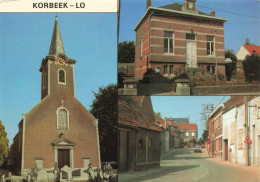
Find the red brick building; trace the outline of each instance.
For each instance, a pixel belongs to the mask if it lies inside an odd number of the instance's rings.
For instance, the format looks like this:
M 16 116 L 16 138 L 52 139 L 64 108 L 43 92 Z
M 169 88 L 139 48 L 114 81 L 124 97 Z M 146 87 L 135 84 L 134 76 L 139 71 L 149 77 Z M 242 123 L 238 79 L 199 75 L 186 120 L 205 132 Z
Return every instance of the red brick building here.
M 151 7 L 151 0 L 147 0 L 147 10 L 134 29 L 136 33 L 135 60 L 135 78 L 140 80 L 143 79 L 144 75 L 163 75 L 164 77 L 171 78 L 175 77 L 189 69 L 193 69 L 194 70 L 192 74 L 197 77 L 206 75 L 207 73 L 216 74 L 216 73 L 225 75 L 225 60 L 224 37 L 224 23 L 228 19 L 217 17 L 215 16 L 215 12 L 211 12 L 209 15 L 198 10 L 196 6 L 196 0 L 186 0 L 183 5 L 176 3 L 160 7 Z
M 89 161 L 93 164 L 93 167 L 100 167 L 99 139 L 98 134 L 98 122 L 75 97 L 75 89 L 74 66 L 76 61 L 66 56 L 62 41 L 58 22 L 56 16 L 49 54 L 42 61 L 40 71 L 42 76 L 41 91 L 41 96 L 42 100 L 26 114 L 24 114 L 19 126 L 19 131 L 15 138 L 11 148 L 11 153 L 12 165 L 18 172 L 26 175 L 28 170 L 32 168 L 37 164 L 38 168 L 50 169 L 56 167 L 61 168 L 66 165 L 71 168 L 78 169 L 88 168 Z
M 118 129 L 119 131 L 118 136 L 119 154 L 118 165 L 119 171 L 129 171 L 143 169 L 152 167 L 156 167 L 160 166 L 161 140 L 160 138 L 162 130 L 160 126 L 155 121 L 151 100 L 149 96 L 119 96 L 118 101 Z
M 209 136 L 208 139 L 210 139 L 210 143 L 207 145 L 209 145 L 208 150 L 209 151 L 211 156 L 217 156 L 221 158 L 222 158 L 222 149 L 223 151 L 222 144 L 223 137 L 222 135 L 223 117 L 224 104 L 221 104 L 209 115 L 207 123 L 209 132 Z

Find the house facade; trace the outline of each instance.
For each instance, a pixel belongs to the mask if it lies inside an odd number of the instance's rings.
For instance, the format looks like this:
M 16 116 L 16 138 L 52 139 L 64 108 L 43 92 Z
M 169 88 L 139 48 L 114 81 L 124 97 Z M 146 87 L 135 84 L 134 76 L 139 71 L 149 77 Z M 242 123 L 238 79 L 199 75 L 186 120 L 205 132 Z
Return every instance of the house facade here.
M 225 105 L 221 104 L 209 115 L 207 123 L 208 127 L 209 134 L 208 139 L 210 139 L 210 143 L 208 145 L 208 150 L 211 156 L 214 157 L 216 156 L 222 158 L 222 128 L 223 118 L 222 113 Z
M 161 136 L 161 155 L 163 155 L 163 154 L 168 152 L 170 147 L 170 138 L 171 136 L 170 131 L 170 127 L 168 123 L 161 117 L 160 113 L 158 113 L 154 112 L 155 122 L 159 124 L 162 129 Z
M 151 100 L 149 96 L 118 96 L 118 135 L 119 155 L 118 168 L 119 172 L 126 171 L 130 171 L 143 169 L 160 166 L 161 142 L 161 134 L 162 130 L 160 126 L 155 121 Z
M 223 113 L 223 160 L 224 160 L 236 163 L 244 164 L 250 166 L 254 165 L 256 166 L 260 166 L 260 131 L 260 98 L 259 96 L 249 96 L 251 97 L 243 96 L 235 96 L 228 100 L 225 104 L 225 109 Z M 245 143 L 245 140 L 248 135 L 251 141 L 249 144 Z
M 171 118 L 166 118 L 166 119 L 171 125 L 173 127 L 177 130 L 179 134 L 178 135 L 180 138 L 180 142 L 189 142 L 192 138 L 197 139 L 198 135 L 197 128 L 197 124 L 191 123 L 189 123 L 189 117 L 187 118 L 175 118 L 169 117 Z
M 241 46 L 238 51 L 236 55 L 237 59 L 237 71 L 243 71 L 243 64 L 242 64 L 246 57 L 246 56 L 254 54 L 260 56 L 260 46 L 254 45 L 241 45 Z
M 216 74 L 216 73 L 225 75 L 225 60 L 224 37 L 224 23 L 228 19 L 217 17 L 215 16 L 215 12 L 211 12 L 209 15 L 198 10 L 196 6 L 196 0 L 185 0 L 184 4 L 180 4 L 176 3 L 160 7 L 151 7 L 151 0 L 147 0 L 147 8 L 145 13 L 136 26 L 134 30 L 136 31 L 135 62 L 135 78 L 139 80 L 143 79 L 145 75 L 161 75 L 167 78 L 173 78 L 188 70 L 193 70 L 192 72 L 193 76 L 197 77 L 206 75 L 207 73 Z
M 56 16 L 49 53 L 42 61 L 40 68 L 41 76 L 41 101 L 27 113 L 23 114 L 23 118 L 19 124 L 19 131 L 15 138 L 11 147 L 11 165 L 15 171 L 23 176 L 27 175 L 29 170 L 35 166 L 42 171 L 43 176 L 47 178 L 47 170 L 53 170 L 55 167 L 60 169 L 67 166 L 74 170 L 79 170 L 81 175 L 77 177 L 84 176 L 83 171 L 88 168 L 90 162 L 95 168 L 101 166 L 99 145 L 98 124 L 98 120 L 92 116 L 80 102 L 75 98 L 75 87 L 74 66 L 76 61 L 66 56 L 63 45 L 57 18 Z M 86 180 L 88 178 L 86 173 Z

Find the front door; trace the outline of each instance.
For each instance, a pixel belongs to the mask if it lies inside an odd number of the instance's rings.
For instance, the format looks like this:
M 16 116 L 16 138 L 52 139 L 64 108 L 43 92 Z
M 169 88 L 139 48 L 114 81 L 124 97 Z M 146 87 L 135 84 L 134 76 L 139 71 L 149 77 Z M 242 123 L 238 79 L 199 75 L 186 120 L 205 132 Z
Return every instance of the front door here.
M 224 149 L 225 157 L 225 161 L 228 161 L 228 140 L 224 140 Z
M 68 149 L 59 149 L 58 152 L 58 167 L 59 169 L 62 168 L 66 165 L 69 167 L 70 167 L 70 150 Z
M 197 67 L 197 63 L 196 48 L 196 42 L 194 41 L 187 41 L 186 59 L 186 66 L 189 68 L 195 68 Z

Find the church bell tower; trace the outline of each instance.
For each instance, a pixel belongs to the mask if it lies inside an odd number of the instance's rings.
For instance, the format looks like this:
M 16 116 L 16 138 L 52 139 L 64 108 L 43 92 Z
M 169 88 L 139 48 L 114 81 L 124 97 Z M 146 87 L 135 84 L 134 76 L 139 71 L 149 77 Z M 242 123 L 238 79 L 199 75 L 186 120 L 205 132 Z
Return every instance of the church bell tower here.
M 45 98 L 46 96 L 56 94 L 61 97 L 71 96 L 75 96 L 75 88 L 74 69 L 74 65 L 76 61 L 72 59 L 67 57 L 65 53 L 61 35 L 59 26 L 57 16 L 56 16 L 50 48 L 49 53 L 42 61 L 41 66 L 39 71 L 42 73 L 41 82 L 41 99 Z

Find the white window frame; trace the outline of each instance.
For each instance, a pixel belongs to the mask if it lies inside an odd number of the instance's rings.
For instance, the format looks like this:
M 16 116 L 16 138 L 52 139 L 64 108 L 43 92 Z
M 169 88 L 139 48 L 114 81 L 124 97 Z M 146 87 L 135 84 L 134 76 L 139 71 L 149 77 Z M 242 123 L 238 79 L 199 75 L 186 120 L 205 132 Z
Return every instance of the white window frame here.
M 171 33 L 173 35 L 170 37 L 165 37 L 165 34 L 164 37 L 164 42 L 167 38 L 167 44 L 168 42 L 167 47 L 167 52 L 165 52 L 165 48 L 163 45 L 164 49 L 164 54 L 174 54 L 174 45 L 175 47 L 174 42 L 174 32 L 172 31 L 164 31 L 164 33 L 167 32 Z M 173 46 L 172 51 L 171 53 L 170 49 L 170 43 L 172 40 L 172 48 Z
M 189 132 L 186 132 L 186 137 L 189 136 Z
M 57 130 L 69 130 L 69 112 L 68 111 L 65 107 L 61 106 L 63 107 L 59 107 L 56 112 L 57 118 Z M 64 128 L 60 129 L 59 126 L 59 111 L 61 110 L 65 110 L 67 114 L 67 129 L 62 129 Z
M 63 69 L 62 68 L 58 69 L 58 73 L 57 71 L 58 77 L 57 76 L 58 79 L 58 84 L 61 84 L 66 85 L 66 71 Z M 60 70 L 64 71 L 64 82 L 60 82 L 60 79 L 59 74 Z
M 168 75 L 168 65 L 164 65 L 163 67 L 163 71 L 164 75 Z M 165 70 L 165 68 L 166 68 L 166 69 Z
M 207 46 L 206 44 L 207 48 L 206 46 L 207 52 L 207 56 L 215 56 L 215 45 L 216 47 L 215 42 L 215 36 L 207 35 Z M 212 37 L 213 39 L 213 41 L 209 41 L 208 38 L 208 37 Z M 208 55 L 208 42 L 210 46 L 209 48 L 209 52 L 210 51 Z M 212 42 L 213 44 L 213 50 L 212 47 Z
M 190 133 L 193 135 L 191 136 L 195 136 L 195 132 Z

